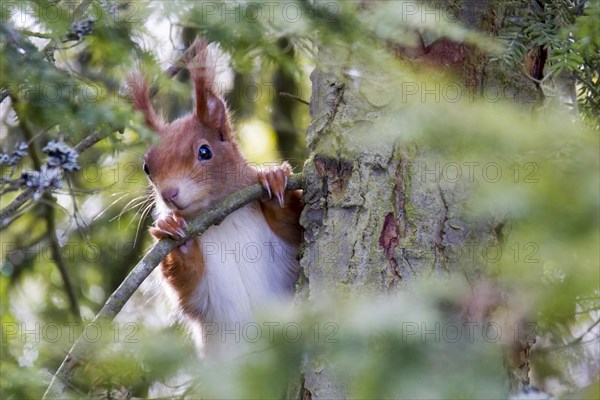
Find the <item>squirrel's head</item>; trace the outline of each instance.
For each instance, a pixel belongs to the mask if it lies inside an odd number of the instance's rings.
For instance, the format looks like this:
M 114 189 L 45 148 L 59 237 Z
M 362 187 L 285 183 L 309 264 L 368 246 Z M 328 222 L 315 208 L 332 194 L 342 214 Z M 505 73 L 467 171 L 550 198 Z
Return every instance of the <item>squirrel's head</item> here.
M 155 191 L 158 204 L 184 215 L 193 215 L 213 202 L 247 185 L 243 175 L 246 163 L 238 148 L 235 140 L 228 110 L 225 103 L 216 90 L 215 79 L 216 60 L 209 53 L 208 42 L 198 38 L 191 47 L 189 52 L 194 56 L 188 57 L 187 65 L 194 88 L 195 105 L 192 112 L 169 123 L 155 112 L 150 101 L 149 86 L 144 78 L 139 74 L 134 75 L 128 80 L 133 100 L 134 108 L 143 114 L 147 127 L 157 132 L 159 140 L 145 155 L 144 169 Z

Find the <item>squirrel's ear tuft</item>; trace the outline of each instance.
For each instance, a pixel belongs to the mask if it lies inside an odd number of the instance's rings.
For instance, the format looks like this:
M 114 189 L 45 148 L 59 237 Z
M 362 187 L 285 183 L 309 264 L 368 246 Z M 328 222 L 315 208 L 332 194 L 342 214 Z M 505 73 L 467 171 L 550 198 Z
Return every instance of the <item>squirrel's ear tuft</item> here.
M 158 131 L 164 126 L 164 122 L 162 118 L 156 114 L 152 105 L 150 98 L 150 91 L 149 86 L 145 78 L 139 73 L 132 73 L 129 77 L 127 83 L 129 93 L 133 101 L 133 106 L 135 110 L 139 111 L 144 115 L 147 126 L 152 129 Z
M 195 113 L 201 124 L 219 133 L 221 141 L 232 139 L 232 131 L 229 118 L 229 113 L 225 104 L 216 89 L 217 87 L 215 80 L 216 72 L 216 59 L 210 51 L 208 47 L 209 42 L 205 39 L 199 38 L 192 44 L 191 49 L 194 56 L 187 63 L 187 68 L 194 85 L 195 101 Z

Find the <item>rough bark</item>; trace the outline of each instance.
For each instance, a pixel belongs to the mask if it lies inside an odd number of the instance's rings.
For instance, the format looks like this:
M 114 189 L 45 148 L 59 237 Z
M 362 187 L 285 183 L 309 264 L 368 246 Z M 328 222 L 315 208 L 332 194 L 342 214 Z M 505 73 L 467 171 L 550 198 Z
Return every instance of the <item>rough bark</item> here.
M 476 243 L 480 246 L 501 244 L 504 234 L 504 221 L 492 218 L 486 221 L 471 219 L 466 215 L 469 187 L 435 178 L 436 161 L 426 149 L 413 143 L 389 145 L 375 135 L 385 129 L 380 118 L 386 115 L 386 101 L 384 93 L 370 94 L 364 84 L 349 84 L 342 71 L 350 69 L 357 60 L 343 51 L 323 47 L 319 49 L 319 66 L 312 75 L 311 122 L 306 137 L 309 154 L 304 169 L 306 185 L 304 210 L 301 219 L 305 232 L 305 243 L 300 262 L 305 278 L 300 292 L 304 299 L 314 301 L 323 292 L 374 294 L 407 287 L 416 280 L 457 274 L 473 285 L 486 272 L 478 255 L 468 261 L 456 254 Z M 463 85 L 473 95 L 500 88 L 513 94 L 516 101 L 534 103 L 538 95 L 534 83 L 508 76 L 498 65 L 492 64 L 483 52 L 462 46 L 466 56 L 459 60 L 459 75 Z M 495 1 L 448 1 L 446 6 L 456 8 L 466 26 L 494 34 L 502 20 L 503 11 Z M 303 393 L 314 398 L 346 398 L 344 388 L 334 383 L 325 369 L 315 373 L 309 360 L 304 366 Z M 515 346 L 514 353 L 507 357 L 509 382 L 512 390 L 517 391 L 528 382 L 529 363 L 528 354 L 531 344 L 525 341 Z M 441 50 L 438 57 L 455 56 L 458 46 Z M 359 139 L 361 132 L 372 132 L 368 144 Z M 444 65 L 440 60 L 434 60 L 434 65 Z

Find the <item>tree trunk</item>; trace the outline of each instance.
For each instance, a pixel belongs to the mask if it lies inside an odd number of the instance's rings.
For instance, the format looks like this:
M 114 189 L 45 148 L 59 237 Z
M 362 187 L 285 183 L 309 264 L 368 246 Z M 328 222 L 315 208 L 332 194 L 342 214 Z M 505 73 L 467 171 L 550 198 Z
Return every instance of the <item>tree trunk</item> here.
M 473 286 L 485 273 L 485 263 L 477 256 L 468 262 L 455 254 L 471 246 L 500 245 L 504 235 L 504 221 L 497 219 L 483 221 L 466 218 L 464 211 L 468 206 L 469 187 L 463 183 L 453 183 L 441 177 L 441 166 L 427 149 L 412 143 L 387 144 L 376 135 L 386 129 L 382 120 L 389 112 L 383 92 L 369 90 L 366 78 L 358 83 L 348 79 L 344 71 L 361 68 L 355 57 L 344 50 L 321 47 L 319 53 L 319 66 L 312 74 L 311 122 L 306 137 L 309 154 L 304 169 L 306 181 L 305 206 L 301 219 L 305 232 L 305 242 L 300 263 L 305 279 L 299 293 L 306 299 L 314 302 L 321 294 L 336 291 L 348 293 L 375 294 L 408 287 L 417 280 L 455 275 L 462 276 Z M 500 88 L 513 93 L 516 100 L 530 102 L 538 96 L 535 85 L 527 80 L 510 76 L 481 52 L 460 44 L 447 42 L 448 46 L 437 53 L 433 50 L 425 57 L 428 64 L 443 66 L 452 63 L 448 59 L 460 55 L 457 66 L 462 86 L 473 95 Z M 448 10 L 451 6 L 466 26 L 493 34 L 497 32 L 505 11 L 498 1 L 446 1 Z M 301 398 L 345 398 L 344 388 L 335 384 L 325 370 L 317 373 L 308 361 L 304 366 L 304 377 Z M 516 391 L 529 382 L 529 344 L 524 341 L 515 346 L 514 353 L 506 357 L 511 390 Z M 368 143 L 358 139 L 357 132 L 373 132 Z

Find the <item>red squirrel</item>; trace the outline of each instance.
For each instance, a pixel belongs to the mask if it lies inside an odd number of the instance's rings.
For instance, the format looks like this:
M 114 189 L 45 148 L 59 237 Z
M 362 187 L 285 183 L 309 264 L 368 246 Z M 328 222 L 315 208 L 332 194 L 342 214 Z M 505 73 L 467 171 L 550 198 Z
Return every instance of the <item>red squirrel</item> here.
M 297 253 L 301 238 L 299 218 L 302 207 L 301 191 L 285 191 L 288 176 L 293 172 L 288 162 L 262 171 L 248 164 L 237 145 L 229 111 L 214 83 L 216 66 L 206 40 L 197 39 L 191 47 L 195 56 L 186 63 L 194 88 L 195 105 L 192 112 L 169 123 L 155 112 L 150 100 L 148 83 L 138 74 L 130 79 L 134 108 L 144 114 L 146 126 L 158 133 L 159 142 L 145 154 L 144 168 L 154 192 L 156 203 L 156 221 L 149 233 L 158 240 L 167 237 L 181 239 L 187 220 L 218 204 L 220 199 L 259 181 L 270 195 L 270 199 L 254 202 L 230 214 L 217 226 L 213 226 L 200 236 L 192 239 L 170 252 L 160 264 L 161 275 L 177 302 L 180 310 L 192 326 L 196 341 L 201 337 L 209 353 L 225 341 L 236 341 L 234 332 L 244 328 L 244 324 L 252 321 L 255 308 L 270 302 L 291 298 L 298 275 Z

